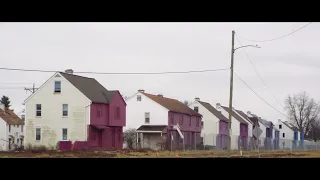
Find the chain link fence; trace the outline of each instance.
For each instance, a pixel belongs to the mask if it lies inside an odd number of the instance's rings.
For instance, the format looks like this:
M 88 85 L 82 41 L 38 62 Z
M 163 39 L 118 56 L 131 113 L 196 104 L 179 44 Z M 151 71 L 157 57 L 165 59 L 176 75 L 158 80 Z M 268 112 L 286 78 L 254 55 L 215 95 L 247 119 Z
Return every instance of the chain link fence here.
M 304 140 L 303 141 L 299 140 L 284 139 L 268 138 L 263 137 L 259 138 L 249 137 L 244 137 L 232 135 L 231 138 L 231 150 L 239 150 L 248 151 L 259 150 L 264 151 L 287 150 L 320 150 L 320 143 L 312 141 Z M 201 144 L 198 145 L 196 149 L 199 150 L 228 150 L 228 135 L 212 134 L 203 134 L 202 137 Z

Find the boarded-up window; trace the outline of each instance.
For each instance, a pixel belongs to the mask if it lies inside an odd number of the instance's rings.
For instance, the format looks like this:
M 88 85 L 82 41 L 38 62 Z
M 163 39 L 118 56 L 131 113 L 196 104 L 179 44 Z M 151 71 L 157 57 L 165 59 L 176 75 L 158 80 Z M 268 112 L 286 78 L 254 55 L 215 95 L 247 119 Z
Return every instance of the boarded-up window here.
M 190 116 L 189 122 L 189 126 L 191 126 L 191 118 Z
M 205 122 L 201 121 L 201 126 L 203 130 L 204 127 L 204 123 Z
M 98 107 L 97 110 L 97 117 L 100 118 L 101 116 L 101 107 Z
M 120 119 L 120 107 L 116 107 L 115 110 L 115 117 L 116 119 Z
M 23 132 L 23 125 L 21 125 L 21 132 Z
M 174 124 L 174 115 L 172 113 L 170 116 L 170 124 Z
M 196 126 L 199 127 L 200 123 L 200 122 L 199 118 L 196 119 L 197 123 L 196 121 Z
M 179 120 L 179 124 L 182 125 L 183 125 L 183 115 L 181 115 Z
M 194 107 L 194 111 L 198 112 L 199 110 L 199 108 L 198 107 Z
M 141 101 L 141 95 L 137 95 L 137 101 Z

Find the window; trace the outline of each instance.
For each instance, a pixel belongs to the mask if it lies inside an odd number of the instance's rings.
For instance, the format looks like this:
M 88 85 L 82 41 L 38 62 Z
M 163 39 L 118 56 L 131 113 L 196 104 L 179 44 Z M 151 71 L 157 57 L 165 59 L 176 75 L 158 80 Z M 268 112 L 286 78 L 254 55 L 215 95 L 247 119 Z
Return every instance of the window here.
M 9 125 L 9 132 L 11 132 L 11 125 Z
M 205 122 L 201 121 L 201 126 L 203 130 L 204 124 L 204 123 Z
M 92 133 L 91 140 L 96 140 L 96 134 L 94 133 Z
M 41 140 L 41 128 L 36 128 L 36 140 Z
M 60 93 L 61 91 L 61 81 L 55 81 L 54 88 L 54 92 L 56 93 Z
M 19 128 L 19 125 L 17 125 L 17 128 Z
M 170 124 L 174 124 L 174 117 L 172 113 L 170 116 Z
M 101 116 L 101 109 L 102 108 L 98 107 L 97 112 L 97 117 L 100 118 Z
M 280 129 L 282 129 L 282 125 L 280 123 L 279 128 Z
M 179 120 L 179 124 L 182 125 L 183 125 L 183 115 L 181 115 Z
M 36 104 L 36 115 L 37 117 L 41 117 L 41 104 Z
M 25 120 L 25 115 L 21 115 L 21 118 L 24 122 Z
M 197 117 L 196 121 L 197 119 L 196 126 L 199 127 L 200 122 L 198 121 L 200 121 Z
M 189 122 L 189 126 L 191 126 L 191 118 L 190 116 Z
M 199 108 L 198 107 L 194 107 L 194 111 L 198 112 Z
M 19 139 L 17 139 L 17 145 L 19 143 Z
M 21 132 L 23 132 L 23 125 L 21 125 Z
M 62 130 L 62 140 L 67 140 L 67 130 L 68 129 L 64 128 Z
M 145 123 L 148 123 L 149 125 L 150 121 L 150 114 L 151 113 L 147 112 L 145 114 Z
M 116 107 L 115 110 L 115 119 L 120 119 L 120 107 Z
M 137 101 L 141 101 L 141 95 L 137 95 Z
M 283 138 L 285 138 L 285 133 L 283 133 Z
M 62 105 L 63 113 L 62 113 L 64 117 L 68 116 L 68 104 L 64 104 Z

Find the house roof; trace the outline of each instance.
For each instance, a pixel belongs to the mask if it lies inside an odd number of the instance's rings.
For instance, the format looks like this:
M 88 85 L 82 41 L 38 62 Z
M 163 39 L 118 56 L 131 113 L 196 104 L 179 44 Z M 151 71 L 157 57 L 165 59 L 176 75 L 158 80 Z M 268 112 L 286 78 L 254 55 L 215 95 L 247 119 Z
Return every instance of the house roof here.
M 249 117 L 249 118 L 253 123 L 253 124 L 258 126 L 259 128 L 260 126 L 259 122 L 258 117 L 252 116 L 254 117 Z
M 292 124 L 288 122 L 281 122 L 284 124 L 292 130 L 295 131 L 299 129 Z
M 166 125 L 144 125 L 140 126 L 137 130 L 138 131 L 162 131 L 168 126 Z
M 193 110 L 186 105 L 177 100 L 168 98 L 162 96 L 149 94 L 147 93 L 141 93 L 144 95 L 161 105 L 166 108 L 170 111 L 186 114 L 197 116 L 202 116 L 202 115 Z
M 3 109 L 0 109 L 0 117 L 6 122 L 10 125 L 24 125 L 24 121 L 19 118 L 12 110 L 6 109 L 5 108 L 5 112 Z
M 111 101 L 113 97 L 118 91 L 109 91 L 96 80 L 94 78 L 90 78 L 62 72 L 58 72 L 71 83 L 89 99 L 93 102 L 96 103 L 103 103 L 107 104 Z
M 247 120 L 252 124 L 254 124 L 251 120 L 245 113 L 240 110 L 237 110 L 235 111 L 243 117 L 247 119 L 245 120 Z
M 228 117 L 227 119 L 221 112 L 217 110 L 209 103 L 201 101 L 197 101 L 203 106 L 214 115 L 220 120 L 223 120 L 228 121 Z
M 232 116 L 241 123 L 246 124 L 248 124 L 248 122 L 246 121 L 237 114 L 232 110 L 231 113 L 232 111 Z M 228 112 L 229 112 L 229 108 L 228 107 L 220 106 L 227 111 Z

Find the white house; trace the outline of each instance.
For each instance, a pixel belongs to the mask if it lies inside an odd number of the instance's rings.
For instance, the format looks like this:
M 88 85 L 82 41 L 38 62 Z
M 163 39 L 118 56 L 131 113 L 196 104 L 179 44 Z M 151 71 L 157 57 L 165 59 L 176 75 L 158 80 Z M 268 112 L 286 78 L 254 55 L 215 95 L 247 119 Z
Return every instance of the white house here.
M 142 147 L 147 148 L 157 149 L 161 148 L 160 143 L 167 143 L 167 147 L 180 148 L 183 146 L 192 146 L 193 149 L 200 140 L 201 126 L 201 115 L 184 104 L 177 100 L 165 97 L 162 94 L 154 95 L 147 93 L 143 90 L 139 90 L 134 95 L 126 99 L 127 107 L 127 122 L 124 130 L 133 129 L 137 129 L 138 135 L 137 143 Z
M 234 112 L 240 117 L 248 123 L 248 136 L 251 137 L 252 137 L 252 132 L 254 123 L 253 125 L 253 123 L 250 119 L 243 111 L 239 110 L 237 110 L 233 108 Z
M 279 137 L 280 141 L 279 145 L 280 149 L 291 149 L 293 144 L 294 136 L 294 128 L 292 127 L 287 123 L 279 119 L 277 123 L 275 125 L 279 130 Z
M 106 89 L 97 81 L 93 78 L 84 77 L 73 74 L 73 70 L 70 69 L 65 72 L 57 72 L 51 77 L 34 93 L 25 100 L 25 122 L 26 126 L 25 145 L 42 145 L 50 147 L 55 147 L 59 141 L 85 141 L 98 148 L 111 146 L 111 139 L 112 137 L 112 147 L 117 147 L 122 148 L 122 126 L 118 124 L 126 122 L 121 120 L 126 117 L 124 112 L 119 108 L 117 102 L 122 102 L 120 93 L 117 91 L 110 91 Z M 114 119 L 107 119 L 117 115 L 118 117 L 117 124 L 112 124 Z M 121 141 L 121 145 L 118 145 L 118 141 Z M 114 102 L 114 97 L 118 101 Z M 110 112 L 110 108 L 115 111 Z M 107 122 L 112 125 L 106 125 Z M 104 140 L 109 137 L 110 140 Z M 115 138 L 116 135 L 120 137 Z
M 0 151 L 7 151 L 14 148 L 14 147 L 18 147 L 23 145 L 24 137 L 24 123 L 12 110 L 8 109 L 2 104 L 0 104 Z
M 223 134 L 227 133 L 228 124 L 227 126 L 227 124 L 228 118 L 224 116 L 221 112 L 216 109 L 209 103 L 202 101 L 200 101 L 200 98 L 195 98 L 195 101 L 188 106 L 197 112 L 199 112 L 202 116 L 203 127 L 201 132 L 201 136 L 203 140 L 204 145 L 215 146 L 216 146 L 217 135 L 219 134 Z M 219 122 L 222 121 L 224 122 Z

